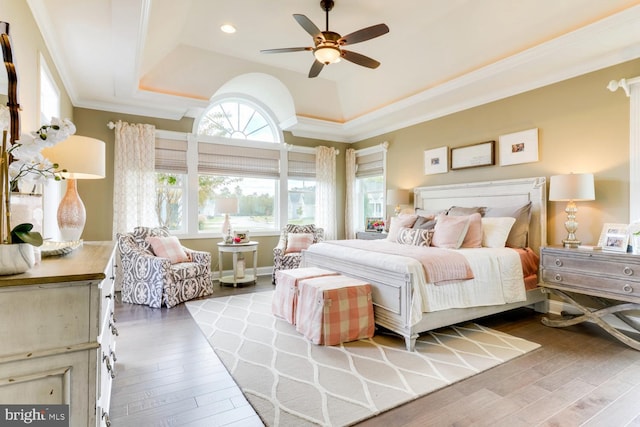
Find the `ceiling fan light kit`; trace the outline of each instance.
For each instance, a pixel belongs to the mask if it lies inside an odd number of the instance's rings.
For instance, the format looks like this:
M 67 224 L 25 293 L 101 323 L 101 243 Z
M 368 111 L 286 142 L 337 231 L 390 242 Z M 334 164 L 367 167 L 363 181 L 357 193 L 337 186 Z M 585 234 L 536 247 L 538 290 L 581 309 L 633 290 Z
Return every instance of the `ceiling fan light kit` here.
M 308 18 L 304 15 L 298 14 L 293 15 L 294 19 L 313 37 L 315 47 L 302 47 L 284 48 L 261 50 L 261 53 L 279 53 L 303 51 L 312 51 L 315 59 L 307 77 L 312 78 L 317 76 L 325 65 L 339 62 L 343 58 L 358 65 L 374 69 L 379 66 L 380 62 L 361 54 L 343 49 L 342 46 L 362 42 L 389 33 L 389 28 L 384 24 L 380 24 L 361 29 L 343 37 L 339 34 L 329 30 L 329 12 L 334 6 L 334 0 L 321 0 L 320 4 L 326 15 L 326 30 L 322 31 Z

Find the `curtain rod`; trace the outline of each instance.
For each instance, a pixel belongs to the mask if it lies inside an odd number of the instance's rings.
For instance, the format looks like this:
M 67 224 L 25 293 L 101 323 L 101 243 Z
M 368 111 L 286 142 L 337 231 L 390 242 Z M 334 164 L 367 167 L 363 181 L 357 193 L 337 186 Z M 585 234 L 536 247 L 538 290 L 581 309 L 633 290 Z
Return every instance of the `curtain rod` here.
M 115 123 L 113 121 L 109 121 L 107 124 L 107 127 L 112 130 L 115 128 Z

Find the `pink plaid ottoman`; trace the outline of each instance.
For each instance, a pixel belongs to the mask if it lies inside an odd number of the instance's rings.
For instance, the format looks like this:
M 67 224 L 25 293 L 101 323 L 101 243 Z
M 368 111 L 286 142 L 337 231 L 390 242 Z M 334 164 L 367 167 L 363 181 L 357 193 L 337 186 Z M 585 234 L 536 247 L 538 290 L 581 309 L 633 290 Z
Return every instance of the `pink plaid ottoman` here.
M 296 308 L 298 297 L 298 284 L 300 280 L 331 275 L 337 275 L 338 273 L 324 269 L 313 267 L 300 268 L 276 271 L 276 286 L 272 302 L 272 313 L 277 316 L 283 318 L 293 325 L 296 325 Z
M 298 285 L 299 293 L 296 313 L 297 323 L 295 329 L 315 344 L 328 345 L 335 345 L 345 342 L 372 337 L 374 333 L 374 317 L 370 284 L 361 280 L 339 275 L 301 280 Z

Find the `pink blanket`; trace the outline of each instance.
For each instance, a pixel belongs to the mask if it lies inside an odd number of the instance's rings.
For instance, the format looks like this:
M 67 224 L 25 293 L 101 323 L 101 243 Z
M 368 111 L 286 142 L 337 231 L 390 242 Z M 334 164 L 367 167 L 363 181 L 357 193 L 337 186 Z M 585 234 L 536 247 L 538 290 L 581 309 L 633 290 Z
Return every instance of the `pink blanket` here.
M 452 281 L 468 280 L 474 278 L 473 272 L 468 262 L 464 256 L 454 251 L 432 247 L 421 247 L 377 240 L 373 242 L 364 240 L 337 240 L 323 242 L 333 244 L 381 253 L 384 253 L 409 257 L 419 261 L 424 267 L 426 282 L 429 283 L 440 284 Z

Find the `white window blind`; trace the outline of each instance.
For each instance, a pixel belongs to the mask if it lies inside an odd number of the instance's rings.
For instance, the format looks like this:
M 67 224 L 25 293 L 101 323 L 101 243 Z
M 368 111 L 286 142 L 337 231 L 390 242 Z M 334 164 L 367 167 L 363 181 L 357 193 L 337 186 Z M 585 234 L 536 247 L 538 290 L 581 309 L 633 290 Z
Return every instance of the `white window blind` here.
M 377 152 L 356 157 L 356 177 L 360 177 L 379 176 L 383 175 L 384 171 L 384 152 L 382 151 Z
M 288 176 L 291 178 L 299 178 L 304 179 L 315 178 L 316 174 L 316 165 L 315 154 L 299 152 L 288 152 Z
M 198 173 L 209 173 L 218 175 L 244 177 L 256 177 L 273 178 L 278 179 L 280 172 L 280 154 L 279 150 L 273 150 L 233 145 L 215 144 L 203 142 L 198 142 Z
M 187 141 L 183 140 L 179 140 L 156 138 L 155 143 L 155 170 L 161 171 L 187 173 Z

